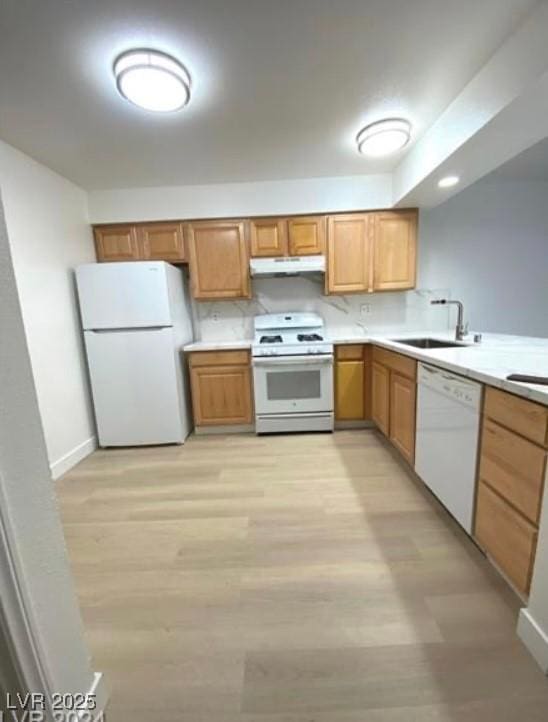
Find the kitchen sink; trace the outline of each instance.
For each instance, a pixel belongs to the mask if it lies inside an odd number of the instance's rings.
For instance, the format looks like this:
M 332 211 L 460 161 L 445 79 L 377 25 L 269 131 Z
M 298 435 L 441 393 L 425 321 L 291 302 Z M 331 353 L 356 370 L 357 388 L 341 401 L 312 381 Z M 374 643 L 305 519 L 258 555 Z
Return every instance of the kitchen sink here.
M 418 348 L 427 349 L 462 347 L 464 344 L 448 341 L 440 340 L 432 338 L 416 338 L 412 339 L 391 339 L 395 342 Z

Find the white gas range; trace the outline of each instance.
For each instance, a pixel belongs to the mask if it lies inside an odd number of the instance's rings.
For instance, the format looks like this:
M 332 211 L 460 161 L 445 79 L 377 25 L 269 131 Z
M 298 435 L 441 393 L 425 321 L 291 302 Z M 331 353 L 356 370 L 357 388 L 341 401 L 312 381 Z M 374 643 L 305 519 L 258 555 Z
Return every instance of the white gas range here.
M 256 425 L 257 433 L 309 431 L 332 431 L 334 427 L 333 372 L 333 345 L 326 337 L 322 318 L 314 313 L 289 313 L 257 316 L 254 320 L 255 338 L 252 346 Z

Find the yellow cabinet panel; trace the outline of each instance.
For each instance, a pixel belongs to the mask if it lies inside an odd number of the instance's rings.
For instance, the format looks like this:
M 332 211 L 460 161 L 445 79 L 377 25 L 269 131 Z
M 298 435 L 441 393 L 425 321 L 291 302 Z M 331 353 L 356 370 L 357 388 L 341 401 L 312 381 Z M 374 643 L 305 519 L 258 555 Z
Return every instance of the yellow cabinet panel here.
M 335 408 L 335 416 L 337 420 L 357 420 L 364 419 L 365 415 L 365 367 L 364 360 L 350 360 L 342 359 L 336 361 L 335 391 L 336 395 Z

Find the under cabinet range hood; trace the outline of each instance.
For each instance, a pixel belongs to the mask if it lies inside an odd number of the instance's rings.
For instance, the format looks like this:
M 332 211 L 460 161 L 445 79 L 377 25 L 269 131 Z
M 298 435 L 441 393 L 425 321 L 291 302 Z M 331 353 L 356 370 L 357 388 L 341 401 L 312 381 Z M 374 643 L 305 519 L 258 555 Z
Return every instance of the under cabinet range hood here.
M 325 273 L 325 256 L 321 255 L 311 255 L 309 256 L 275 257 L 263 258 L 254 258 L 250 259 L 250 272 L 252 277 L 294 276 L 305 273 Z

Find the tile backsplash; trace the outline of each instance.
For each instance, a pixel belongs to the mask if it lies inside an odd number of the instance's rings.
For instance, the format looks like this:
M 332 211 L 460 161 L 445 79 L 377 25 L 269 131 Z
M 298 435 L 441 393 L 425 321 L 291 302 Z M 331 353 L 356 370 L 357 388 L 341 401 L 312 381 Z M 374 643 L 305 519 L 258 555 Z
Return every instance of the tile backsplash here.
M 370 294 L 327 296 L 323 294 L 323 277 L 311 275 L 298 277 L 257 279 L 252 281 L 253 298 L 246 301 L 193 302 L 193 310 L 196 340 L 209 341 L 225 341 L 246 339 L 253 337 L 253 317 L 259 314 L 304 311 L 314 311 L 322 316 L 330 334 L 334 336 L 349 336 L 373 333 L 398 333 L 422 330 L 443 331 L 449 329 L 449 308 L 430 305 L 431 299 L 450 296 L 448 289 L 420 289 L 404 292 L 389 292 Z

